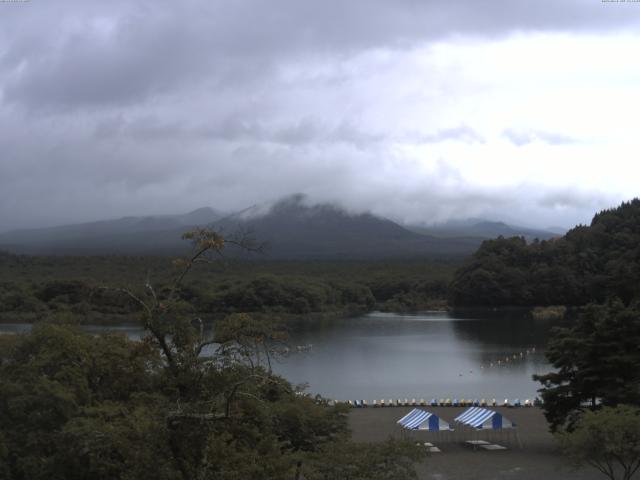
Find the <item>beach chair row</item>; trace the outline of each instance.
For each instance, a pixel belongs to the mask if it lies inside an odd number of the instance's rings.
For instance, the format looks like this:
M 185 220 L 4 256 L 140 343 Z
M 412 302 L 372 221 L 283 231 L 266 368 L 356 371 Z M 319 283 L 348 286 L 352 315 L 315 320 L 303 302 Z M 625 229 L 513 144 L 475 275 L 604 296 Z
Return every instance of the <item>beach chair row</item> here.
M 538 399 L 531 400 L 526 398 L 523 403 L 520 399 L 516 399 L 512 402 L 505 398 L 503 402 L 498 402 L 495 398 L 489 401 L 482 399 L 481 400 L 475 399 L 432 399 L 428 402 L 424 399 L 416 400 L 415 398 L 410 400 L 406 398 L 404 400 L 400 399 L 395 400 L 391 399 L 387 400 L 383 399 L 379 400 L 375 400 L 370 404 L 365 400 L 350 400 L 343 402 L 354 408 L 361 408 L 372 407 L 376 408 L 408 406 L 429 406 L 452 407 L 469 407 L 474 406 L 478 407 L 497 406 L 518 408 L 519 407 L 524 407 L 539 406 L 542 402 Z

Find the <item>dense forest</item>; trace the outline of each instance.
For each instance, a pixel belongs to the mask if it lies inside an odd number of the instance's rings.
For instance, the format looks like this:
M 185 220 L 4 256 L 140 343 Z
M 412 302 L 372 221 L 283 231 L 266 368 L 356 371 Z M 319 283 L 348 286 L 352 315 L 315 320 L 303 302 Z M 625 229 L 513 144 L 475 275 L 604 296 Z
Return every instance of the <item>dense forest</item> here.
M 456 273 L 450 286 L 449 299 L 454 306 L 491 306 L 582 305 L 592 302 L 602 302 L 609 298 L 616 297 L 627 303 L 640 294 L 640 199 L 635 199 L 612 209 L 603 211 L 595 215 L 589 226 L 578 226 L 571 230 L 563 237 L 551 240 L 526 242 L 522 237 L 501 238 L 485 241 L 474 255 Z
M 330 262 L 326 261 L 246 261 L 234 260 L 202 265 L 181 285 L 181 296 L 198 314 L 219 317 L 236 312 L 278 316 L 289 323 L 306 323 L 358 314 L 373 310 L 398 311 L 432 308 L 443 308 L 446 304 L 447 286 L 458 264 L 448 260 Z M 123 256 L 57 257 L 15 255 L 0 253 L 0 321 L 30 321 L 63 315 L 74 317 L 81 323 L 110 323 L 131 320 L 136 308 L 132 301 L 118 294 L 114 289 L 139 286 L 149 281 L 162 283 L 176 268 L 168 257 Z
M 42 318 L 28 334 L 0 336 L 0 477 L 15 480 L 58 479 L 227 479 L 304 479 L 351 478 L 355 480 L 416 478 L 413 463 L 425 455 L 411 443 L 392 441 L 376 445 L 354 444 L 349 438 L 344 408 L 308 394 L 272 372 L 271 361 L 289 353 L 287 331 L 271 318 L 257 318 L 245 313 L 228 314 L 216 324 L 215 334 L 208 331 L 195 313 L 184 282 L 208 254 L 220 253 L 226 240 L 216 233 L 202 229 L 189 237 L 194 239 L 194 251 L 177 263 L 165 281 L 105 290 L 112 298 L 99 297 L 109 305 L 122 298 L 121 308 L 135 311 L 147 334 L 141 341 L 132 341 L 122 334 L 91 335 L 68 323 L 69 316 L 59 314 Z M 44 302 L 55 300 L 66 306 L 80 304 L 86 299 L 85 284 L 79 280 L 69 284 L 56 279 L 37 290 L 37 301 Z
M 236 312 L 275 315 L 294 322 L 314 322 L 321 319 L 342 317 L 374 310 L 401 311 L 446 307 L 448 301 L 451 306 L 507 306 L 582 305 L 617 297 L 628 303 L 640 293 L 640 200 L 636 199 L 596 214 L 589 226 L 577 226 L 561 238 L 528 242 L 522 237 L 500 238 L 485 241 L 471 258 L 461 266 L 457 260 L 435 259 L 368 261 L 271 261 L 262 259 L 223 261 L 199 269 L 182 287 L 182 296 L 198 313 L 220 316 Z M 111 323 L 129 319 L 134 309 L 129 300 L 115 294 L 110 288 L 143 284 L 147 281 L 166 278 L 174 267 L 166 257 L 140 256 L 31 256 L 0 253 L 0 321 L 30 321 L 62 314 L 77 316 L 82 323 Z
M 161 334 L 137 343 L 117 334 L 92 336 L 72 326 L 51 322 L 39 322 L 29 334 L 0 336 L 0 478 L 13 480 L 130 479 L 184 480 L 201 479 L 305 479 L 348 478 L 358 479 L 415 478 L 412 463 L 424 454 L 410 444 L 392 441 L 375 445 L 351 443 L 347 429 L 346 410 L 343 406 L 329 406 L 322 398 L 313 398 L 270 372 L 265 363 L 255 362 L 257 350 L 269 346 L 268 337 L 258 343 L 257 326 L 249 317 L 232 317 L 222 326 L 226 336 L 217 336 L 221 346 L 205 358 L 193 352 L 203 339 L 193 329 L 177 327 L 178 321 Z M 156 341 L 167 342 L 166 355 Z
M 640 362 L 640 302 L 636 301 L 627 306 L 618 299 L 613 299 L 603 304 L 592 304 L 580 309 L 580 314 L 567 327 L 555 327 L 546 349 L 546 357 L 555 369 L 546 374 L 533 376 L 542 384 L 541 394 L 547 418 L 553 431 L 564 427 L 571 429 L 586 408 L 596 409 L 603 405 L 612 406 L 623 404 L 640 405 L 640 375 L 637 368 Z

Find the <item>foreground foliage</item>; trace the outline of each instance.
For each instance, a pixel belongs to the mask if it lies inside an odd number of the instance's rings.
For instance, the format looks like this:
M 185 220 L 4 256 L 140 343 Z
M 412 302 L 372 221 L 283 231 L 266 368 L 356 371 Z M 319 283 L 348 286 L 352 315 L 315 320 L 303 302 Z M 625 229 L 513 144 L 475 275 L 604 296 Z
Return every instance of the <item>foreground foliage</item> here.
M 375 445 L 353 444 L 348 440 L 345 408 L 328 406 L 296 391 L 288 382 L 263 370 L 233 362 L 225 366 L 212 359 L 202 363 L 201 368 L 185 371 L 179 383 L 150 342 L 133 342 L 120 335 L 90 336 L 73 326 L 43 323 L 35 325 L 32 333 L 0 337 L 0 477 L 13 480 L 61 479 L 290 479 L 299 478 L 406 479 L 415 478 L 413 463 L 424 455 L 411 444 L 394 442 Z
M 586 464 L 595 468 L 611 480 L 630 480 L 640 467 L 640 408 L 625 405 L 617 407 L 605 407 L 599 410 L 587 412 L 578 422 L 574 430 L 570 432 L 556 434 L 564 451 L 578 466 Z
M 344 407 L 326 405 L 322 399 L 313 399 L 270 371 L 271 358 L 285 354 L 286 333 L 277 323 L 245 314 L 235 313 L 218 322 L 214 337 L 196 315 L 182 288 L 185 277 L 211 254 L 219 254 L 228 241 L 214 232 L 200 229 L 185 236 L 195 244 L 192 254 L 177 264 L 174 277 L 159 288 L 147 281 L 141 288 L 106 290 L 106 294 L 120 296 L 139 309 L 139 318 L 148 334 L 140 341 L 132 341 L 121 335 L 90 335 L 67 323 L 68 315 L 57 316 L 58 321 L 38 322 L 30 333 L 0 337 L 0 475 L 11 480 L 113 479 L 204 480 L 332 478 L 416 478 L 411 464 L 422 456 L 415 446 L 394 442 L 373 447 L 350 444 Z
M 217 364 L 216 359 L 204 360 L 198 368 L 185 368 L 176 376 L 150 341 L 133 342 L 120 335 L 90 336 L 71 326 L 44 323 L 36 325 L 30 334 L 2 337 L 0 376 L 0 447 L 6 478 L 17 479 L 132 478 L 287 478 L 299 460 L 298 452 L 314 451 L 326 443 L 346 440 L 345 411 L 327 407 L 299 394 L 285 381 L 258 368 L 253 369 L 234 362 L 227 366 Z
M 543 399 L 545 414 L 553 430 L 564 427 L 571 429 L 584 410 L 596 408 L 600 405 L 614 406 L 620 404 L 631 404 L 640 405 L 640 335 L 640 304 L 636 303 L 628 307 L 618 300 L 613 300 L 604 305 L 589 305 L 571 328 L 554 328 L 545 354 L 556 370 L 545 375 L 533 376 L 544 385 L 540 391 Z

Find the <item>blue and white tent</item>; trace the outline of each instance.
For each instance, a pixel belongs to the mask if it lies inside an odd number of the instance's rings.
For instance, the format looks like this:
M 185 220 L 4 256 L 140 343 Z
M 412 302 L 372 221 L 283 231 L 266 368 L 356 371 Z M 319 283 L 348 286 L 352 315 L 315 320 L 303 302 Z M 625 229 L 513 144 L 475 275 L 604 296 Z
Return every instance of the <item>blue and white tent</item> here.
M 440 431 L 451 430 L 449 424 L 445 421 L 441 419 L 436 415 L 421 409 L 413 409 L 406 415 L 396 422 L 403 428 L 411 430 L 419 430 Z
M 464 412 L 453 420 L 476 429 L 498 429 L 513 428 L 517 425 L 498 412 L 478 407 L 471 407 Z

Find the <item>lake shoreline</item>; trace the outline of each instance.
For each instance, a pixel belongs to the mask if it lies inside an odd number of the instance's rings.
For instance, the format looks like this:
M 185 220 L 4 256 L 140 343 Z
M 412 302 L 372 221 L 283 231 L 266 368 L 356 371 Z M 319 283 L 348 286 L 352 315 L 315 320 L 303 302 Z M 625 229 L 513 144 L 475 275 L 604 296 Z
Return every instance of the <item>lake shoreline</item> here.
M 433 398 L 496 400 L 501 405 L 506 397 L 513 402 L 517 397 L 522 402 L 535 399 L 539 385 L 531 380 L 533 374 L 545 374 L 550 369 L 542 351 L 548 333 L 554 322 L 540 322 L 518 316 L 507 318 L 452 317 L 448 312 L 431 312 L 407 315 L 378 312 L 342 320 L 326 320 L 308 328 L 290 331 L 289 343 L 291 354 L 275 359 L 273 366 L 275 372 L 295 384 L 308 384 L 310 393 L 341 401 L 366 399 L 370 404 L 375 399 L 425 399 L 428 403 Z M 141 339 L 145 333 L 140 323 L 129 321 L 107 325 L 78 325 L 92 335 L 107 332 L 123 333 L 134 339 Z M 33 323 L 0 323 L 0 332 L 11 334 L 31 330 Z

